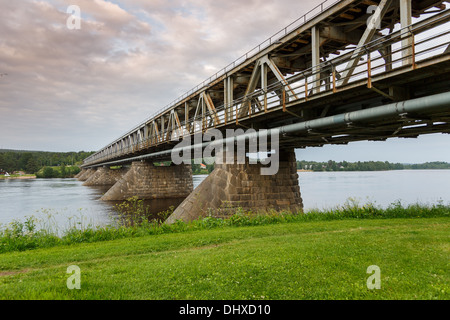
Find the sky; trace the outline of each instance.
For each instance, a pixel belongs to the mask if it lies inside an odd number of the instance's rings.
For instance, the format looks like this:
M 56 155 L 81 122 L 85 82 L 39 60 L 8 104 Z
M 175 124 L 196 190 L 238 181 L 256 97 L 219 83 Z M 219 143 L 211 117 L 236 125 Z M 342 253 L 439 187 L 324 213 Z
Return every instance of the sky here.
M 180 96 L 320 3 L 316 0 L 231 0 L 223 1 L 201 0 L 138 0 L 116 1 L 94 0 L 22 0 L 18 1 L 0 0 L 0 105 L 0 149 L 56 151 L 95 151 L 116 139 Z M 450 161 L 450 135 L 439 134 L 410 139 L 391 139 L 386 142 L 364 142 L 352 143 L 347 146 L 328 146 L 297 151 L 297 159 L 318 161 L 337 160 L 358 161 L 375 160 L 408 163 L 435 161 Z M 66 9 L 71 5 L 77 5 L 81 11 L 81 28 L 72 30 L 66 26 L 70 15 Z

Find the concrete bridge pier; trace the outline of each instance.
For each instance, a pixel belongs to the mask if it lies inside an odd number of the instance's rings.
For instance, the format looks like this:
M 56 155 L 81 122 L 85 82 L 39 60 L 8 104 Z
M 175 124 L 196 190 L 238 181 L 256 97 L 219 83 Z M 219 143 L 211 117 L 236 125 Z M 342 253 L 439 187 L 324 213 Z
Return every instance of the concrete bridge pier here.
M 91 169 L 87 169 L 84 173 L 85 174 L 80 175 L 78 178 L 79 181 L 87 181 L 91 175 L 93 175 L 96 171 L 96 169 L 90 168 Z
M 214 171 L 191 193 L 166 221 L 169 225 L 181 219 L 186 222 L 198 219 L 211 214 L 218 217 L 224 217 L 234 214 L 238 207 L 254 212 L 266 212 L 272 209 L 279 211 L 286 210 L 296 213 L 302 212 L 303 207 L 299 184 L 294 149 L 279 152 L 279 171 L 273 175 L 261 175 L 261 168 L 268 167 L 261 164 L 250 164 L 247 157 L 244 164 L 216 164 Z
M 126 173 L 128 169 L 124 167 L 117 169 L 112 169 L 106 166 L 97 169 L 95 173 L 90 176 L 82 186 L 112 186 L 120 180 Z
M 142 200 L 161 199 L 177 199 L 186 197 L 193 191 L 192 170 L 191 165 L 154 166 L 153 163 L 143 161 L 141 162 L 133 162 L 127 173 L 113 185 L 113 187 L 100 199 L 106 201 L 123 201 L 135 196 Z
M 86 172 L 86 169 L 82 169 L 79 173 L 74 176 L 74 178 L 78 179 L 80 177 Z

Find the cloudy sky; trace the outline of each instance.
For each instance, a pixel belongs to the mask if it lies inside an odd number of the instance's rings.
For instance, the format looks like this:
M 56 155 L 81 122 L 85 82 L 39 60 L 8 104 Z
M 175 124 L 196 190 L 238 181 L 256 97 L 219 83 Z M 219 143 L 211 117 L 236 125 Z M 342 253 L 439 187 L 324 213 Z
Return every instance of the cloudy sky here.
M 116 1 L 94 0 L 22 0 L 18 1 L 0 0 L 0 125 L 0 148 L 54 151 L 98 150 L 121 135 L 279 30 L 319 3 L 319 0 L 228 0 L 224 1 L 202 0 L 130 0 Z M 356 143 L 341 147 L 330 146 L 297 151 L 299 158 L 310 160 L 383 160 L 401 162 L 450 161 L 450 135 L 431 135 L 412 140 L 395 139 L 382 143 Z M 71 5 L 77 5 L 81 10 L 81 29 L 69 30 L 66 23 L 70 16 L 66 9 Z

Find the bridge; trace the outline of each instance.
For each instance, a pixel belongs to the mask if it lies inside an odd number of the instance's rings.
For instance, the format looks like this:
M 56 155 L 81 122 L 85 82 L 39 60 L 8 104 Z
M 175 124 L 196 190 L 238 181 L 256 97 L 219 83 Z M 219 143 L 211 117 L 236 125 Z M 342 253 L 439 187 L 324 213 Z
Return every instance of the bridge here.
M 147 199 L 184 197 L 184 201 L 168 219 L 168 223 L 181 219 L 187 221 L 209 214 L 225 215 L 237 206 L 254 210 L 289 210 L 297 212 L 303 208 L 295 161 L 294 148 L 319 147 L 328 144 L 347 144 L 354 141 L 382 141 L 393 137 L 414 138 L 421 134 L 450 133 L 450 11 L 448 1 L 426 0 L 327 0 L 319 5 L 144 121 L 85 160 L 78 178 L 87 185 L 107 185 L 111 187 L 102 200 L 124 200 L 132 196 Z M 193 191 L 191 162 L 159 167 L 153 163 L 173 160 L 174 151 L 208 148 L 208 144 L 193 137 L 209 133 L 212 129 L 225 135 L 231 130 L 242 134 L 226 139 L 220 139 L 213 142 L 222 145 L 236 144 L 240 141 L 256 141 L 264 135 L 276 134 L 278 145 L 272 156 L 279 161 L 277 172 L 269 176 L 261 175 L 261 169 L 267 168 L 266 164 L 246 158 L 242 163 L 237 155 L 224 163 L 217 161 L 214 171 Z M 221 152 L 217 152 L 216 159 L 224 156 Z M 180 141 L 187 141 L 179 149 Z M 270 141 L 269 152 L 274 149 Z

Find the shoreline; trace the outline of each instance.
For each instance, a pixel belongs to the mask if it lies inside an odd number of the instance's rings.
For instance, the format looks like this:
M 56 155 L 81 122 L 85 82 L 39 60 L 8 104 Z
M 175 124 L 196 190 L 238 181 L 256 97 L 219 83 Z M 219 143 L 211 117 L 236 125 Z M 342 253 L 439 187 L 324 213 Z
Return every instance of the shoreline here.
M 35 174 L 34 176 L 24 176 L 10 177 L 0 176 L 0 180 L 23 180 L 36 179 L 36 178 Z

